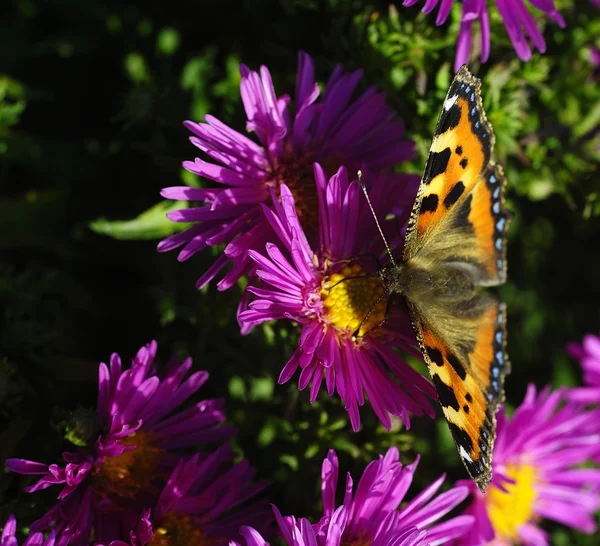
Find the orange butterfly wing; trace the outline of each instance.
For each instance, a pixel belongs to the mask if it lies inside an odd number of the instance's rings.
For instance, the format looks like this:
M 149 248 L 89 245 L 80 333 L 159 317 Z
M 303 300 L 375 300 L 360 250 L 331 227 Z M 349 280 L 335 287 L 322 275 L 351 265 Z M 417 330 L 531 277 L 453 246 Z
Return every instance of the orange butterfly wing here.
M 445 416 L 460 456 L 468 471 L 481 491 L 485 490 L 492 477 L 491 458 L 496 432 L 496 411 L 502 399 L 504 377 L 510 370 L 510 364 L 505 352 L 506 336 L 506 314 L 504 305 L 490 297 L 487 308 L 480 318 L 476 341 L 467 354 L 459 356 L 450 349 L 443 340 L 430 329 L 423 325 L 419 335 L 419 341 Z
M 482 267 L 482 278 L 479 284 L 489 286 L 504 283 L 506 278 L 506 259 L 505 236 L 510 218 L 504 204 L 504 193 L 505 179 L 501 167 L 490 161 L 495 141 L 493 130 L 487 119 L 482 103 L 480 91 L 481 83 L 463 66 L 456 75 L 447 94 L 437 125 L 421 183 L 409 222 L 404 250 L 404 260 L 409 261 L 432 238 L 454 208 L 459 207 L 471 196 L 468 223 L 475 228 L 476 245 L 468 251 L 474 262 Z M 463 248 L 460 257 L 465 258 Z
M 504 206 L 504 188 L 506 183 L 501 167 L 491 162 L 494 134 L 483 109 L 480 92 L 480 82 L 463 66 L 452 82 L 438 122 L 422 180 L 409 223 L 404 251 L 404 262 L 410 268 L 428 271 L 433 277 L 457 270 L 475 286 L 491 286 L 506 282 L 506 235 L 511 216 Z M 438 304 L 435 299 L 407 299 L 420 345 L 439 397 L 442 408 L 463 463 L 480 489 L 484 490 L 491 479 L 491 459 L 496 431 L 495 413 L 503 398 L 503 384 L 510 367 L 506 353 L 506 313 L 503 305 L 490 295 L 465 290 L 464 297 L 441 293 L 442 299 L 447 296 L 450 303 Z

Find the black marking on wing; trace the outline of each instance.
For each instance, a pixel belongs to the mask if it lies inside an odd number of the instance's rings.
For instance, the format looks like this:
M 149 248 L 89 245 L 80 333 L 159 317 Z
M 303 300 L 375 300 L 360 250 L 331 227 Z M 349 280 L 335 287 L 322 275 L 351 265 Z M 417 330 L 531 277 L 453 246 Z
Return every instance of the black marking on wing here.
M 448 209 L 457 202 L 464 192 L 465 188 L 463 181 L 458 181 L 447 194 L 444 200 L 444 206 Z
M 496 326 L 494 334 L 493 346 L 494 356 L 490 369 L 490 383 L 486 395 L 490 401 L 497 399 L 496 403 L 492 409 L 495 415 L 495 408 L 501 401 L 499 398 L 503 388 L 504 379 L 506 375 L 510 370 L 510 364 L 506 352 L 506 313 L 504 304 L 499 304 Z
M 457 96 L 466 100 L 468 104 L 469 114 L 469 120 L 472 126 L 473 131 L 481 140 L 485 158 L 484 165 L 490 162 L 490 153 L 493 148 L 495 139 L 492 128 L 487 119 L 484 111 L 480 93 L 481 83 L 479 79 L 473 76 L 465 65 L 460 68 L 454 79 L 448 92 L 447 97 Z M 442 120 L 440 119 L 438 130 Z M 435 134 L 439 134 L 437 128 Z
M 458 445 L 463 447 L 467 452 L 471 452 L 473 450 L 473 446 L 472 441 L 467 432 L 467 431 L 462 428 L 451 422 L 448 422 L 449 427 L 452 435 Z
M 508 228 L 512 217 L 511 213 L 505 209 L 504 200 L 504 188 L 506 181 L 501 166 L 494 164 L 489 165 L 484 174 L 487 186 L 492 195 L 491 204 L 491 212 L 494 222 L 494 238 L 493 242 L 496 261 L 495 265 L 497 270 L 499 282 L 502 283 L 506 281 L 506 244 Z
M 479 459 L 472 459 L 464 457 L 460 449 L 461 446 L 467 454 L 472 452 L 473 446 L 471 439 L 466 431 L 462 428 L 453 423 L 448 422 L 449 428 L 455 442 L 459 448 L 459 453 L 464 464 L 470 476 L 473 478 L 480 490 L 484 490 L 491 479 L 491 468 L 487 460 L 486 456 L 482 454 Z
M 445 132 L 455 127 L 459 124 L 461 115 L 461 110 L 458 104 L 453 104 L 448 110 L 444 110 L 438 121 L 435 132 L 435 135 L 443 134 Z
M 423 214 L 427 212 L 435 212 L 437 209 L 439 201 L 437 194 L 431 194 L 426 196 L 422 199 L 421 206 L 419 213 Z
M 444 365 L 443 356 L 441 352 L 437 349 L 430 347 L 426 347 L 427 354 L 430 360 L 438 366 L 440 366 L 440 367 Z
M 469 215 L 470 215 L 473 196 L 474 195 L 470 194 L 459 204 L 458 208 L 454 214 L 454 227 L 467 228 L 467 227 L 472 229 L 472 225 L 469 220 Z
M 451 156 L 451 152 L 450 148 L 446 148 L 440 152 L 430 152 L 427 163 L 426 169 L 424 173 L 423 180 L 423 184 L 429 184 L 433 178 L 446 171 Z
M 457 411 L 459 410 L 460 406 L 457 399 L 455 394 L 451 387 L 445 384 L 437 374 L 433 374 L 432 379 L 440 400 L 440 404 L 445 407 L 450 407 Z
M 463 381 L 466 377 L 467 373 L 464 367 L 457 357 L 451 353 L 447 353 L 446 358 L 457 374 Z
M 468 164 L 468 158 L 464 157 L 466 158 L 461 159 L 460 164 L 463 169 L 467 169 L 466 168 Z
M 476 483 L 481 491 L 484 492 L 487 485 L 491 480 L 491 471 L 484 466 L 481 461 L 478 460 L 472 461 L 462 458 L 464 464 L 468 472 Z

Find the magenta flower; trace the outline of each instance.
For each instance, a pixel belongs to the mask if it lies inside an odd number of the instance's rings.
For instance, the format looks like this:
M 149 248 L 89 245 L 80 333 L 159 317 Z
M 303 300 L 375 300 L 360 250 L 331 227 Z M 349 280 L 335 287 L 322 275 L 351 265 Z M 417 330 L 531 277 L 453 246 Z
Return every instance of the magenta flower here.
M 197 454 L 187 461 L 181 460 L 170 476 L 153 509 L 144 511 L 130 535 L 132 546 L 144 546 L 148 544 L 209 544 L 213 546 L 226 546 L 236 535 L 241 524 L 250 524 L 264 531 L 272 519 L 267 503 L 257 503 L 254 497 L 265 487 L 265 483 L 253 482 L 255 472 L 245 460 L 234 465 L 230 464 L 233 456 L 229 446 L 225 445 L 208 456 Z
M 228 289 L 243 275 L 253 271 L 254 263 L 248 256 L 248 249 L 263 249 L 270 236 L 269 226 L 261 212 L 260 203 L 270 202 L 271 189 L 278 195 L 280 185 L 285 183 L 295 197 L 298 214 L 307 230 L 316 225 L 314 184 L 312 174 L 312 163 L 318 160 L 335 171 L 342 163 L 355 170 L 362 166 L 377 170 L 388 168 L 415 156 L 414 142 L 405 139 L 403 123 L 394 119 L 394 112 L 385 102 L 385 96 L 372 87 L 353 100 L 362 72 L 343 73 L 340 66 L 336 67 L 322 95 L 315 81 L 313 62 L 307 54 L 300 52 L 293 112 L 289 108 L 290 96 L 276 96 L 269 70 L 263 66 L 258 74 L 242 65 L 241 95 L 248 119 L 246 130 L 255 133 L 259 144 L 207 114 L 204 123 L 186 122 L 186 127 L 195 134 L 190 141 L 209 157 L 209 162 L 199 158 L 182 163 L 188 171 L 218 183 L 218 187 L 203 188 L 177 187 L 165 188 L 162 192 L 164 198 L 191 201 L 203 201 L 205 205 L 172 212 L 168 217 L 175 222 L 192 222 L 193 226 L 162 241 L 158 246 L 158 251 L 167 251 L 183 246 L 177 259 L 183 261 L 210 246 L 226 244 L 225 251 L 197 282 L 198 290 L 209 282 L 231 261 L 232 267 L 217 285 L 220 291 Z
M 399 509 L 412 482 L 418 459 L 408 467 L 401 464 L 397 448 L 393 448 L 367 466 L 354 491 L 352 478 L 349 473 L 346 479 L 344 499 L 341 506 L 337 506 L 335 500 L 339 469 L 338 458 L 332 449 L 322 464 L 322 484 L 323 518 L 313 526 L 306 519 L 284 518 L 274 506 L 275 516 L 284 538 L 289 546 L 340 546 L 344 544 L 370 544 L 374 546 L 435 546 L 466 534 L 473 525 L 473 517 L 464 515 L 439 523 L 441 519 L 463 501 L 468 495 L 468 487 L 456 487 L 434 497 L 444 481 L 444 475 Z M 263 546 L 267 544 L 259 533 L 251 528 L 245 527 L 240 531 L 248 546 Z
M 239 316 L 240 321 L 251 325 L 272 320 L 291 319 L 302 327 L 299 346 L 281 372 L 278 382 L 286 383 L 300 367 L 299 388 L 303 389 L 311 383 L 310 400 L 314 402 L 324 379 L 329 396 L 337 391 L 347 410 L 354 431 L 361 427 L 358 407 L 363 405 L 365 392 L 375 413 L 386 428 L 391 428 L 390 414 L 401 418 L 406 426 L 410 426 L 409 413 L 434 415 L 427 396 L 436 397 L 432 385 L 420 374 L 410 367 L 394 349 L 393 345 L 401 345 L 414 351 L 414 336 L 406 312 L 386 317 L 386 299 L 382 298 L 383 288 L 376 275 L 367 275 L 367 268 L 354 258 L 366 253 L 383 254 L 383 243 L 357 181 L 349 182 L 346 170 L 342 168 L 328 182 L 322 168 L 315 163 L 315 171 L 318 217 L 318 241 L 315 247 L 311 246 L 300 222 L 292 193 L 283 183 L 280 187 L 280 199 L 273 198 L 273 210 L 263 207 L 265 217 L 278 239 L 266 245 L 266 254 L 250 250 L 249 255 L 257 264 L 257 275 L 264 285 L 247 289 L 255 298 Z M 392 184 L 382 175 L 371 187 L 371 199 L 377 215 L 383 219 L 400 200 L 394 194 L 405 191 L 405 186 Z M 393 222 L 384 222 L 385 229 L 392 228 L 389 234 L 393 241 Z
M 347 543 L 341 541 L 340 529 L 346 525 L 347 519 L 347 513 L 344 507 L 340 507 L 335 513 L 329 522 L 325 522 L 321 525 L 312 526 L 307 518 L 297 519 L 291 516 L 282 517 L 278 509 L 273 507 L 278 524 L 288 546 L 342 546 Z M 429 546 L 429 543 L 425 540 L 426 532 L 417 530 L 416 526 L 402 531 L 391 532 L 387 535 L 379 536 L 370 543 L 373 546 Z M 244 539 L 246 546 L 271 546 L 260 533 L 250 526 L 241 526 L 239 531 Z M 229 546 L 241 546 L 237 541 L 231 541 Z
M 537 25 L 534 17 L 529 12 L 524 0 L 495 0 L 496 6 L 502 17 L 505 27 L 518 56 L 524 61 L 531 60 L 532 52 L 527 37 L 539 52 L 544 53 L 546 49 L 546 44 L 542 34 Z M 454 66 L 455 71 L 469 62 L 472 41 L 473 23 L 478 20 L 480 25 L 481 45 L 481 62 L 487 62 L 490 52 L 490 23 L 487 5 L 487 0 L 463 0 L 461 21 Z M 426 0 L 422 12 L 429 13 L 440 4 L 436 22 L 438 26 L 446 22 L 454 0 L 430 0 Z M 556 8 L 552 0 L 528 0 L 531 4 L 563 28 L 567 25 L 563 18 Z M 420 0 L 404 0 L 402 5 L 408 7 L 416 4 Z
M 445 475 L 443 475 L 408 502 L 405 501 L 405 496 L 411 484 L 419 461 L 418 457 L 411 465 L 405 466 L 400 462 L 398 449 L 390 448 L 386 454 L 368 464 L 353 493 L 353 478 L 347 473 L 343 506 L 346 510 L 347 518 L 344 526 L 340 525 L 338 530 L 344 543 L 351 543 L 363 539 L 376 542 L 378 538 L 391 537 L 399 532 L 403 533 L 415 528 L 425 533 L 426 543 L 432 546 L 443 544 L 452 539 L 464 535 L 473 526 L 473 518 L 469 516 L 458 516 L 442 523 L 438 521 L 461 503 L 468 495 L 468 488 L 462 486 L 451 489 L 434 498 L 443 483 Z M 329 526 L 333 525 L 332 519 L 336 510 L 336 495 L 339 467 L 337 456 L 331 449 L 322 466 L 322 497 L 324 517 L 322 521 L 327 521 Z M 323 536 L 323 530 L 319 529 L 319 536 Z
M 11 515 L 6 522 L 2 529 L 2 533 L 0 536 L 0 546 L 20 546 L 17 537 L 16 539 L 17 523 L 15 517 Z M 55 534 L 53 530 L 44 538 L 44 534 L 39 532 L 34 532 L 30 533 L 23 543 L 23 546 L 54 546 L 55 542 Z
M 582 468 L 578 467 L 597 454 L 600 435 L 594 431 L 598 417 L 597 413 L 584 410 L 578 405 L 570 403 L 564 391 L 551 392 L 548 388 L 537 394 L 534 386 L 530 384 L 525 399 L 509 420 L 502 407 L 498 413 L 497 437 L 493 455 L 493 479 L 485 493 L 481 493 L 471 481 L 458 482 L 470 488 L 474 498 L 466 513 L 474 514 L 476 522 L 469 537 L 458 542 L 462 546 L 479 546 L 490 541 L 499 546 L 519 543 L 528 546 L 549 545 L 549 537 L 538 525 L 541 520 L 549 519 L 588 534 L 596 531 L 594 514 L 600 507 L 600 470 L 596 468 Z
M 579 360 L 583 371 L 583 379 L 586 386 L 584 387 L 570 389 L 570 397 L 573 401 L 577 401 L 586 404 L 600 404 L 600 337 L 588 333 L 583 339 L 582 344 L 570 343 L 568 346 L 569 353 L 575 358 Z
M 169 473 L 178 460 L 173 453 L 180 449 L 208 443 L 219 442 L 231 436 L 233 429 L 219 426 L 225 419 L 222 400 L 203 400 L 188 409 L 174 413 L 179 406 L 199 390 L 208 378 L 207 372 L 199 371 L 184 379 L 192 365 L 191 358 L 181 362 L 173 358 L 159 378 L 154 369 L 157 345 L 154 341 L 139 350 L 129 369 L 123 371 L 119 355 L 111 355 L 110 367 L 102 362 L 99 367 L 99 390 L 96 414 L 98 425 L 95 444 L 89 448 L 61 454 L 65 465 L 47 464 L 20 459 L 8 459 L 5 464 L 10 470 L 21 474 L 41 476 L 38 482 L 27 488 L 26 492 L 34 492 L 60 484 L 59 502 L 31 526 L 32 533 L 55 528 L 58 546 L 67 544 L 82 545 L 87 543 L 93 530 L 96 541 L 110 541 L 120 536 L 119 522 L 129 530 L 136 499 L 151 493 Z

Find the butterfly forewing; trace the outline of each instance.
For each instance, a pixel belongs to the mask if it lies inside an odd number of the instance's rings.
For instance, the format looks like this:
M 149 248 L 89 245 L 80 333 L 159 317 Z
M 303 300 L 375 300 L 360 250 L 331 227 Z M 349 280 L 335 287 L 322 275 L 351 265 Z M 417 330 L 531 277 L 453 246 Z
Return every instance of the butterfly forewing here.
M 480 178 L 484 170 L 488 166 L 494 143 L 494 134 L 483 109 L 480 92 L 480 81 L 469 73 L 464 65 L 456 75 L 447 94 L 436 128 L 421 183 L 409 223 L 404 251 L 404 260 L 408 259 L 417 252 L 428 238 L 434 236 L 435 229 L 446 216 L 448 211 L 464 200 Z

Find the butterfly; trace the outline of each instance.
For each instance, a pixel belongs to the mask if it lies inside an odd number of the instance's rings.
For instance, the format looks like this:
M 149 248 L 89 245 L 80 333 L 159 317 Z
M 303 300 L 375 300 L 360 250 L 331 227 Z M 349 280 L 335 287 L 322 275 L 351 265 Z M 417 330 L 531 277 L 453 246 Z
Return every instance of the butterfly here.
M 504 397 L 503 384 L 510 365 L 506 352 L 506 306 L 484 288 L 503 284 L 506 279 L 506 238 L 511 216 L 504 203 L 505 178 L 502 167 L 491 160 L 495 137 L 483 108 L 480 90 L 482 84 L 464 65 L 456 75 L 445 98 L 407 229 L 402 259 L 398 264 L 390 253 L 393 264 L 378 271 L 385 294 L 400 294 L 406 300 L 417 339 L 459 454 L 468 472 L 480 490 L 484 492 L 492 477 L 491 461 L 496 432 L 496 412 Z

